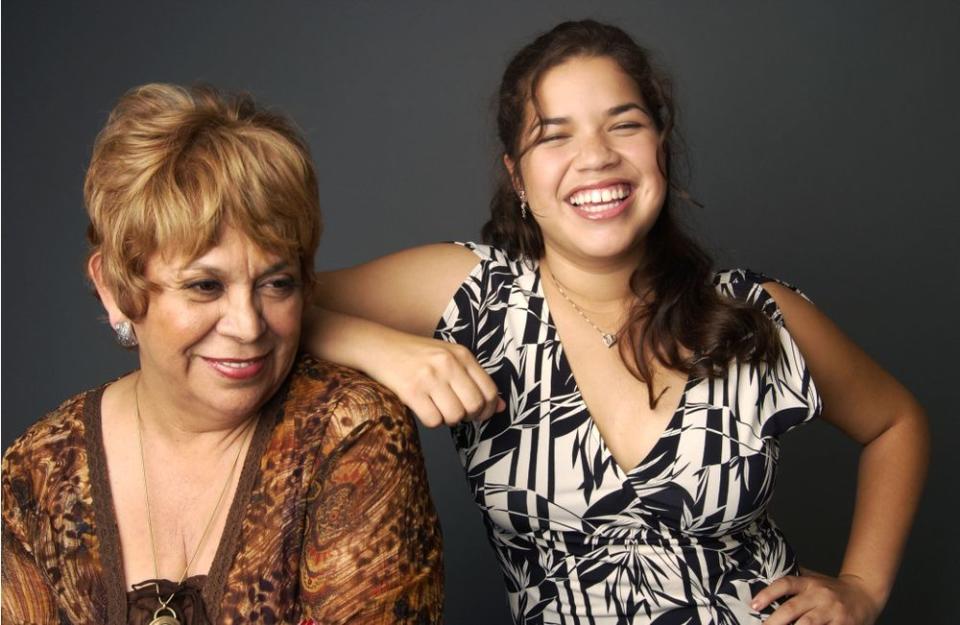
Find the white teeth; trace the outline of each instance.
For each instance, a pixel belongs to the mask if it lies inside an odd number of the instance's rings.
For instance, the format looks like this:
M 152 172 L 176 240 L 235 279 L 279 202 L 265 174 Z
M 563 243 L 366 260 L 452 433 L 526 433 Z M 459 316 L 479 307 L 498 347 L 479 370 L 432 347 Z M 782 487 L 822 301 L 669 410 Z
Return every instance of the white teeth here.
M 569 197 L 568 201 L 572 204 L 586 209 L 586 205 L 596 205 L 624 199 L 630 194 L 631 189 L 629 185 L 623 184 L 618 184 L 602 189 L 596 189 L 581 191 L 574 194 Z
M 252 360 L 250 361 L 229 361 L 231 362 L 223 361 L 217 361 L 218 365 L 225 366 L 231 368 L 237 368 L 237 369 L 249 366 L 249 365 L 255 361 Z
M 582 205 L 578 207 L 582 212 L 589 213 L 600 213 L 607 210 L 613 208 L 620 203 L 615 201 L 608 203 L 602 204 L 586 205 Z

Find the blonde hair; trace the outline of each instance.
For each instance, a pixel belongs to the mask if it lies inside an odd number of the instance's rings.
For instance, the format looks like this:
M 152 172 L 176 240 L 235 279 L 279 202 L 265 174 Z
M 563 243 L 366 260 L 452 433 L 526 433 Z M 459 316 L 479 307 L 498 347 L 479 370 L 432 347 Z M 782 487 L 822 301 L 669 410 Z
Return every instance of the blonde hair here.
M 84 200 L 90 220 L 88 231 L 90 254 L 101 253 L 103 281 L 114 295 L 121 312 L 135 320 L 146 312 L 151 285 L 144 276 L 147 261 L 154 252 L 195 259 L 216 245 L 224 227 L 235 227 L 261 248 L 299 266 L 305 287 L 313 281 L 313 259 L 322 228 L 315 174 L 306 144 L 285 117 L 259 108 L 247 94 L 227 95 L 207 86 L 186 88 L 168 84 L 149 84 L 130 90 L 119 100 L 95 142 L 84 185 Z

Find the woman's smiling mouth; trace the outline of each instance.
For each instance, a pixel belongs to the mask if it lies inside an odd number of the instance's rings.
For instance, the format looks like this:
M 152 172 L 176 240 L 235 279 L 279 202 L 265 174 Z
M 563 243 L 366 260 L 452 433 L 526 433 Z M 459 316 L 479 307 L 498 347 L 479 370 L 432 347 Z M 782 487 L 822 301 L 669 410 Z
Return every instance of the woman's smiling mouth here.
M 623 212 L 632 196 L 633 187 L 629 184 L 620 182 L 587 187 L 581 187 L 566 197 L 566 203 L 572 207 L 575 213 L 584 218 L 594 220 L 607 219 L 618 215 Z
M 256 358 L 243 360 L 237 359 L 218 359 L 202 357 L 218 374 L 231 379 L 242 380 L 253 378 L 261 372 L 265 364 L 266 356 L 262 356 Z

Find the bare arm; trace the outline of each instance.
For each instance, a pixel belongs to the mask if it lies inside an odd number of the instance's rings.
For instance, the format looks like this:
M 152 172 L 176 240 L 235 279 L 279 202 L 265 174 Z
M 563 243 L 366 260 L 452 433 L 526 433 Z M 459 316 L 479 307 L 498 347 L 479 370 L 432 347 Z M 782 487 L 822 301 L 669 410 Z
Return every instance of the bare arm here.
M 435 244 L 405 250 L 347 269 L 322 273 L 318 276 L 315 303 L 323 308 L 373 321 L 391 328 L 420 336 L 430 337 L 446 306 L 467 275 L 479 262 L 478 257 L 468 249 L 454 244 Z
M 305 347 L 313 354 L 363 371 L 392 390 L 415 412 L 422 423 L 430 428 L 471 418 L 485 419 L 504 407 L 493 382 L 466 348 L 430 338 L 445 308 L 462 282 L 480 260 L 472 251 L 453 244 L 437 244 L 402 251 L 353 268 L 320 274 L 313 308 L 308 312 L 304 339 Z
M 786 324 L 802 353 L 823 399 L 824 409 L 823 418 L 863 445 L 859 467 L 856 501 L 851 532 L 840 573 L 837 579 L 813 574 L 778 580 L 755 597 L 763 607 L 778 596 L 795 595 L 766 622 L 770 625 L 782 625 L 808 613 L 824 622 L 873 623 L 889 595 L 924 482 L 928 459 L 929 437 L 925 414 L 912 395 L 850 340 L 817 308 L 787 288 L 772 282 L 763 286 L 774 297 L 783 313 Z

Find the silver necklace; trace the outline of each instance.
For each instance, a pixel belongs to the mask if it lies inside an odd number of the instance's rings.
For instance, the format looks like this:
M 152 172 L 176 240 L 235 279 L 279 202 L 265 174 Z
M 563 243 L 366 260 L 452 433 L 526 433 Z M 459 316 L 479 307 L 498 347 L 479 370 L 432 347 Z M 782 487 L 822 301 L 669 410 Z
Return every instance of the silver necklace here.
M 240 443 L 229 473 L 219 495 L 210 517 L 206 524 L 193 554 L 186 565 L 174 591 L 164 600 L 160 593 L 159 583 L 153 582 L 160 606 L 154 613 L 153 618 L 148 625 L 181 625 L 176 611 L 169 605 L 186 578 L 190 568 L 200 552 L 219 510 L 230 484 L 246 441 Z M 154 571 L 154 578 L 159 580 L 157 553 L 152 524 L 152 516 L 148 488 L 143 445 L 142 422 L 139 401 L 139 375 L 135 385 L 135 395 L 138 441 L 148 528 Z M 245 439 L 249 436 L 249 431 L 243 435 Z M 137 584 L 135 588 L 143 585 Z M 253 429 L 248 425 L 249 430 Z
M 608 348 L 613 347 L 616 343 L 622 330 L 615 333 L 610 333 L 605 331 L 595 324 L 589 317 L 567 294 L 564 288 L 552 272 L 548 270 L 551 278 L 558 291 L 561 295 L 586 322 L 600 335 L 602 343 Z

